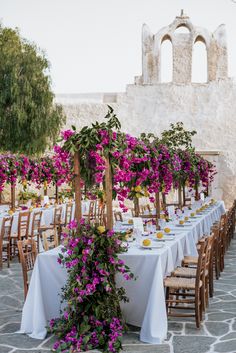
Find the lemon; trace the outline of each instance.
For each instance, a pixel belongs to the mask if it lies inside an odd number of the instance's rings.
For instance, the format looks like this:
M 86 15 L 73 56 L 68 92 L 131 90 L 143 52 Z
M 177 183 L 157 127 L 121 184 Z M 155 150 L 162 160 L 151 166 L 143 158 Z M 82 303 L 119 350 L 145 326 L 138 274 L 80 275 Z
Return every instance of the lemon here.
M 138 198 L 141 198 L 142 196 L 142 194 L 136 192 L 135 196 Z
M 133 224 L 133 220 L 131 219 L 129 219 L 128 222 L 128 224 Z
M 161 214 L 160 217 L 160 219 L 165 219 L 165 215 L 163 214 Z
M 170 228 L 166 227 L 164 229 L 165 234 L 166 233 L 170 233 Z
M 31 213 L 33 209 L 33 207 L 30 207 L 29 210 Z
M 184 220 L 180 220 L 179 223 L 181 225 L 185 224 L 184 223 Z
M 187 216 L 185 216 L 184 220 L 187 221 L 189 220 L 189 217 Z
M 142 190 L 141 186 L 139 185 L 134 188 L 135 192 L 141 192 Z
M 104 226 L 100 226 L 98 227 L 97 228 L 98 232 L 102 234 L 103 233 L 104 233 L 106 229 L 105 228 Z
M 190 215 L 192 216 L 190 217 L 194 217 L 195 215 L 195 213 L 193 211 Z
M 156 236 L 158 239 L 162 239 L 164 235 L 162 232 L 158 232 L 157 234 L 156 232 Z
M 13 215 L 14 214 L 13 210 L 9 210 L 8 213 L 9 215 Z
M 126 233 L 125 236 L 125 240 L 129 240 L 130 235 Z
M 142 243 L 144 247 L 145 246 L 150 246 L 151 244 L 151 240 L 149 239 L 144 239 Z

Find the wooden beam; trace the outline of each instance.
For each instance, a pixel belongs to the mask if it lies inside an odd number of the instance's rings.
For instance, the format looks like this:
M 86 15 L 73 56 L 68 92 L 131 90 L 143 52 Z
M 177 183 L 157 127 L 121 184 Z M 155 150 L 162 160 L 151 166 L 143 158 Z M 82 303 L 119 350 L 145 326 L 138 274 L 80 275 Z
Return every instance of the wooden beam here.
M 198 187 L 198 185 L 196 182 L 195 187 L 195 199 L 197 202 L 200 198 Z
M 163 209 L 166 210 L 166 197 L 165 193 L 162 193 L 162 199 Z
M 159 225 L 160 211 L 160 196 L 159 192 L 156 192 L 155 195 L 155 200 L 156 216 L 156 229 L 158 230 L 160 229 Z
M 81 196 L 81 185 L 80 168 L 79 153 L 77 152 L 75 152 L 74 157 L 74 171 L 75 177 L 74 181 L 75 193 L 75 219 L 78 223 L 79 224 L 82 218 Z
M 140 212 L 139 205 L 139 200 L 135 195 L 133 200 L 134 204 L 134 211 L 135 217 L 139 217 Z
M 15 210 L 15 185 L 13 184 L 11 184 L 11 206 L 12 210 Z
M 106 226 L 108 230 L 112 230 L 113 228 L 113 219 L 112 200 L 112 176 L 111 167 L 110 163 L 109 158 L 106 158 L 106 162 L 105 179 L 105 183 L 106 201 L 106 210 L 107 222 Z
M 185 184 L 183 187 L 183 191 L 182 189 L 183 193 L 183 206 L 187 205 L 186 204 L 186 199 L 185 188 Z
M 182 208 L 182 190 L 181 185 L 179 185 L 178 190 L 178 206 L 181 210 Z
M 55 198 L 57 204 L 58 202 L 58 186 L 59 185 L 55 184 Z

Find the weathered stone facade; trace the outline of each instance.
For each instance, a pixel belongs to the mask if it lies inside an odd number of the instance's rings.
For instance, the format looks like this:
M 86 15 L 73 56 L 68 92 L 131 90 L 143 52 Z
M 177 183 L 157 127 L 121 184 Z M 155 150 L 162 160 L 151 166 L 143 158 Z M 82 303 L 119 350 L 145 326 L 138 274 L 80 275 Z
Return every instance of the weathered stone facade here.
M 126 92 L 122 94 L 107 94 L 96 96 L 78 97 L 72 101 L 57 96 L 57 101 L 63 103 L 68 118 L 67 126 L 73 124 L 80 127 L 93 121 L 102 119 L 107 111 L 106 103 L 112 104 L 122 124 L 122 129 L 137 136 L 141 132 L 152 132 L 159 134 L 173 122 L 183 121 L 187 129 L 197 129 L 197 134 L 194 138 L 194 143 L 199 151 L 217 151 L 221 154 L 208 153 L 208 158 L 215 161 L 219 173 L 213 186 L 213 194 L 217 197 L 222 197 L 228 205 L 236 196 L 236 159 L 235 155 L 236 137 L 236 85 L 234 80 L 228 77 L 227 68 L 227 49 L 224 25 L 219 26 L 213 34 L 204 29 L 193 26 L 188 17 L 182 14 L 174 20 L 172 24 L 160 30 L 156 35 L 152 35 L 145 24 L 143 28 L 143 68 L 142 76 L 135 78 L 135 84 L 127 86 Z M 208 72 L 208 83 L 191 83 L 192 54 L 194 43 L 199 40 L 206 43 Z M 161 59 L 161 43 L 167 39 L 171 40 L 173 47 L 173 81 L 168 83 L 161 83 L 160 71 Z M 175 33 L 176 28 L 183 26 L 189 28 L 189 33 Z

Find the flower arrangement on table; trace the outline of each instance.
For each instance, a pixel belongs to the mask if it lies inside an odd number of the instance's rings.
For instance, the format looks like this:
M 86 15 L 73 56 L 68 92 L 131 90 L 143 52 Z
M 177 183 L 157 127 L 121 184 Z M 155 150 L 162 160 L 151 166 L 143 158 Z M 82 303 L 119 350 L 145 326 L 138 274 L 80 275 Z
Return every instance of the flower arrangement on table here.
M 116 288 L 115 275 L 119 273 L 127 280 L 133 279 L 133 275 L 123 261 L 117 256 L 127 251 L 120 234 L 105 230 L 104 226 L 94 227 L 87 224 L 83 220 L 78 228 L 76 222 L 72 221 L 69 226 L 70 230 L 70 234 L 64 234 L 62 253 L 59 255 L 58 262 L 64 266 L 68 272 L 68 280 L 63 290 L 62 301 L 67 304 L 61 313 L 61 317 L 50 321 L 50 331 L 55 333 L 59 340 L 55 343 L 54 348 L 57 352 L 66 352 L 64 351 L 77 352 L 98 348 L 105 352 L 118 352 L 122 349 L 121 341 L 121 337 L 125 327 L 120 308 L 120 302 L 129 300 L 125 295 L 125 288 Z
M 66 189 L 61 189 L 59 193 L 58 194 L 59 198 L 63 200 L 66 198 L 71 199 L 75 198 L 74 197 L 74 191 L 70 188 L 64 188 Z
M 23 203 L 28 201 L 31 200 L 34 202 L 35 202 L 38 197 L 37 193 L 29 191 L 20 191 L 19 196 L 19 200 L 23 202 Z

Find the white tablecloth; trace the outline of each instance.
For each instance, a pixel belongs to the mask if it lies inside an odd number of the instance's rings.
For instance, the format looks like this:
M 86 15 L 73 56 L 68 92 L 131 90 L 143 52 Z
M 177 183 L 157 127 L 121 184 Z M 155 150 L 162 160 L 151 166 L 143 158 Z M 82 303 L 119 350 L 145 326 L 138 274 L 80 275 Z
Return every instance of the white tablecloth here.
M 117 276 L 117 285 L 125 287 L 130 302 L 122 305 L 122 310 L 127 322 L 141 327 L 141 332 L 140 337 L 141 341 L 151 343 L 161 343 L 166 336 L 167 332 L 167 320 L 163 282 L 164 277 L 172 271 L 181 261 L 184 255 L 196 255 L 197 252 L 195 244 L 200 237 L 205 234 L 209 234 L 211 226 L 225 211 L 223 202 L 220 202 L 198 218 L 190 226 L 182 227 L 176 227 L 175 231 L 176 235 L 174 240 L 165 242 L 165 246 L 160 249 L 154 249 L 150 250 L 138 248 L 135 244 L 131 245 L 127 253 L 120 255 L 120 258 L 124 260 L 131 270 L 137 277 L 137 281 L 124 281 L 122 277 Z M 62 286 L 66 283 L 67 274 L 66 270 L 57 264 L 57 259 L 60 247 L 38 255 L 32 275 L 28 294 L 23 309 L 20 333 L 29 333 L 32 338 L 43 339 L 46 335 L 46 331 L 45 327 L 50 319 L 58 317 L 60 310 L 60 293 Z

